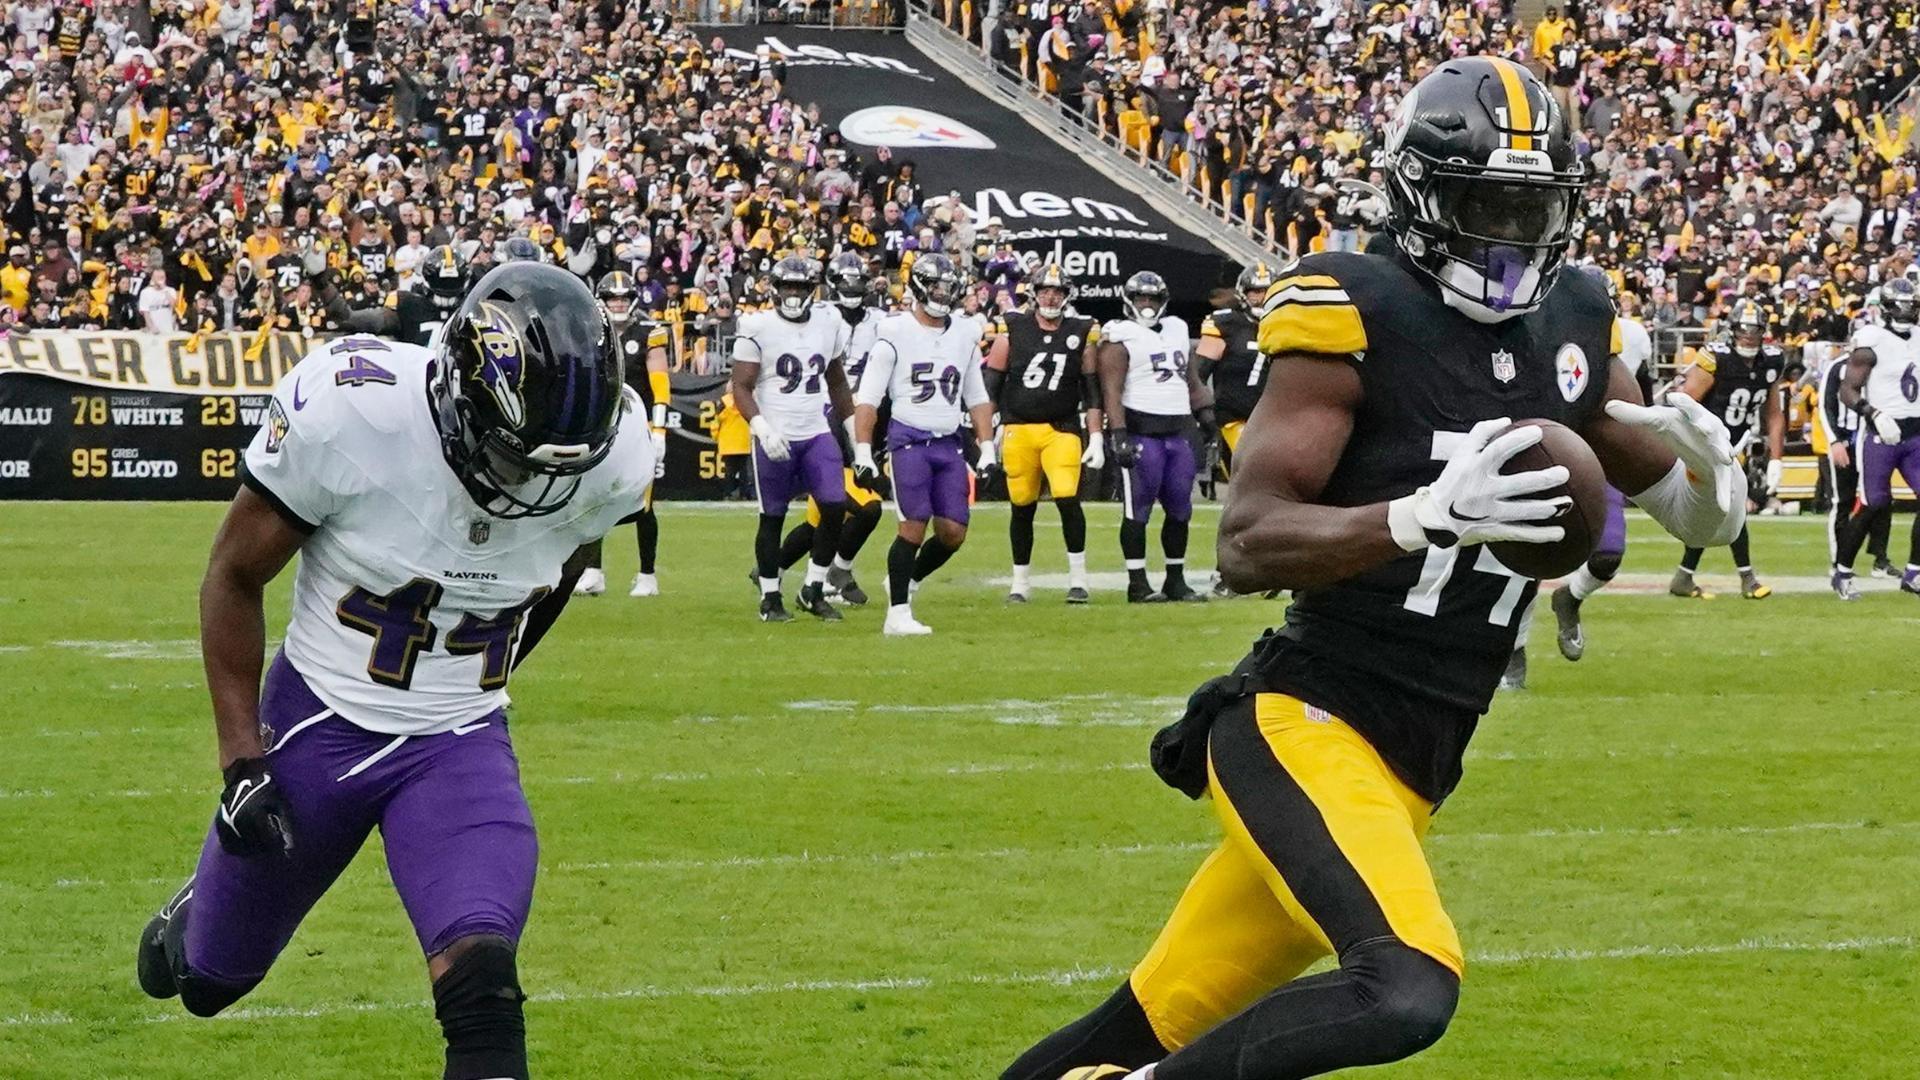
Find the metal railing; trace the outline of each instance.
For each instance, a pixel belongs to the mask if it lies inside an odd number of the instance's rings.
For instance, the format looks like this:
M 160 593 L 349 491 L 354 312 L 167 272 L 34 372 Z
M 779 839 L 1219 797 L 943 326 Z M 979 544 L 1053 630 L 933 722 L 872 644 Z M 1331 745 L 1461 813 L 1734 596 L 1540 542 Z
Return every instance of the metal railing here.
M 905 24 L 905 11 L 898 0 L 672 0 L 671 12 L 683 24 L 709 26 L 748 25 L 775 25 L 833 29 L 898 30 Z

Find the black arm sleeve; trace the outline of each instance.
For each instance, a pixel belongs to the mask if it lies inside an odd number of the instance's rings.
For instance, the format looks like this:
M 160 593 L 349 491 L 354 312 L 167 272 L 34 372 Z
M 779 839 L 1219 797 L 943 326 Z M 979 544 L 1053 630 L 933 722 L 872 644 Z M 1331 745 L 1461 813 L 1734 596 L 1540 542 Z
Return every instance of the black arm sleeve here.
M 1083 409 L 1096 409 L 1104 407 L 1101 384 L 1098 372 L 1090 372 L 1082 371 L 1081 376 L 1081 383 L 1083 398 Z
M 399 323 L 396 310 L 383 306 L 350 310 L 341 322 L 341 329 L 348 332 L 365 332 L 379 334 L 390 334 L 396 331 Z
M 1006 371 L 985 366 L 982 371 L 985 386 L 989 399 L 997 406 L 1001 399 L 1001 393 L 1006 377 Z
M 586 567 L 588 547 L 581 547 L 564 564 L 560 580 L 554 590 L 535 604 L 526 616 L 513 666 L 515 670 L 528 658 L 547 632 L 557 621 L 571 597 L 575 585 Z

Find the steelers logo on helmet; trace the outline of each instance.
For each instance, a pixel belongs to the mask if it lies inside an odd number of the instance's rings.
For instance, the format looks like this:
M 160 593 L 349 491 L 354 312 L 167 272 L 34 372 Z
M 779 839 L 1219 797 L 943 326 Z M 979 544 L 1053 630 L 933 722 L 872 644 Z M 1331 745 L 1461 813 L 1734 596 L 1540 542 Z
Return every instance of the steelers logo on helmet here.
M 1881 291 L 1881 306 L 1888 328 L 1903 336 L 1910 334 L 1920 319 L 1920 290 L 1909 277 L 1901 276 L 1889 279 Z
M 576 275 L 551 264 L 519 261 L 503 263 L 482 277 L 449 324 L 462 329 L 441 338 L 429 391 L 446 461 L 475 502 L 493 517 L 514 518 L 548 515 L 563 508 L 578 488 L 581 477 L 606 457 L 614 443 L 623 409 L 621 364 L 607 311 Z
M 622 271 L 612 271 L 603 276 L 596 287 L 595 294 L 607 311 L 615 326 L 623 328 L 630 319 L 634 298 L 638 293 L 630 275 Z
M 790 255 L 779 260 L 774 266 L 770 275 L 775 297 L 775 307 L 781 317 L 794 322 L 806 321 L 819 285 L 820 272 L 818 263 L 804 256 Z
M 1768 318 L 1757 302 L 1750 299 L 1744 299 L 1736 303 L 1729 319 L 1733 349 L 1741 357 L 1750 359 L 1760 354 L 1768 327 Z
M 1413 263 L 1436 280 L 1447 303 L 1480 322 L 1494 323 L 1537 308 L 1555 282 L 1577 227 L 1586 174 L 1572 143 L 1568 119 L 1540 80 L 1520 64 L 1499 57 L 1467 57 L 1446 61 L 1416 84 L 1387 128 L 1389 228 Z
M 1240 302 L 1249 310 L 1259 307 L 1263 302 L 1275 279 L 1272 270 L 1262 261 L 1249 266 L 1243 270 L 1236 280 L 1235 293 Z
M 423 262 L 419 277 L 436 308 L 444 312 L 453 310 L 466 295 L 470 281 L 470 266 L 455 246 L 442 245 L 431 250 Z
M 1149 271 L 1138 271 L 1123 284 L 1123 305 L 1129 319 L 1147 326 L 1156 326 L 1169 305 L 1170 292 L 1163 278 L 1156 273 Z
M 1039 316 L 1051 321 L 1059 320 L 1065 317 L 1067 309 L 1073 299 L 1074 287 L 1071 277 L 1058 262 L 1048 261 L 1036 274 L 1031 283 L 1036 311 Z
M 852 309 L 864 306 L 867 300 L 869 283 L 865 264 L 859 253 L 843 252 L 832 260 L 826 271 L 827 284 L 837 304 L 844 308 Z
M 963 289 L 959 273 L 951 259 L 942 253 L 931 252 L 919 256 L 914 262 L 909 275 L 909 288 L 917 303 L 926 314 L 934 318 L 946 318 L 960 300 Z

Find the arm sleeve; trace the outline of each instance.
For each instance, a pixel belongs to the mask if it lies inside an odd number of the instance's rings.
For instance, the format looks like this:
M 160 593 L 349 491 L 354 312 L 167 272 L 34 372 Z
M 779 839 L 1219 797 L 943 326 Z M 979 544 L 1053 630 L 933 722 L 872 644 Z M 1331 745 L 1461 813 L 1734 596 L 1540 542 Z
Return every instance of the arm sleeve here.
M 897 349 L 891 341 L 882 338 L 875 342 L 869 353 L 856 395 L 856 404 L 869 406 L 877 409 L 885 399 L 898 357 Z
M 962 389 L 962 400 L 969 409 L 984 404 L 989 404 L 991 400 L 987 392 L 982 372 L 984 367 L 980 351 L 976 345 L 970 352 L 964 369 Z

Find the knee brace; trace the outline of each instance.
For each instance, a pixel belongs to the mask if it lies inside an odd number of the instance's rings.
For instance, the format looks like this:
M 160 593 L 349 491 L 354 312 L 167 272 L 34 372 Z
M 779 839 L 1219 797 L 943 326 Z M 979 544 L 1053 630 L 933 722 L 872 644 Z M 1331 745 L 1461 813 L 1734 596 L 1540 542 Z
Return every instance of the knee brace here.
M 1604 582 L 1610 581 L 1616 576 L 1622 561 L 1622 552 L 1596 552 L 1588 561 L 1588 571 L 1596 580 Z
M 1438 961 L 1392 937 L 1357 945 L 1341 957 L 1341 969 L 1354 979 L 1362 999 L 1370 1004 L 1365 1024 L 1371 1031 L 1364 1041 L 1379 1052 L 1376 1060 L 1383 1063 L 1405 1058 L 1433 1044 L 1444 1034 L 1458 1004 L 1460 978 Z
M 518 983 L 515 945 L 503 936 L 487 935 L 469 939 L 472 943 L 433 984 L 435 1011 L 447 1044 L 444 1080 L 493 1080 L 497 1078 L 528 1079 L 523 1003 L 526 999 Z

